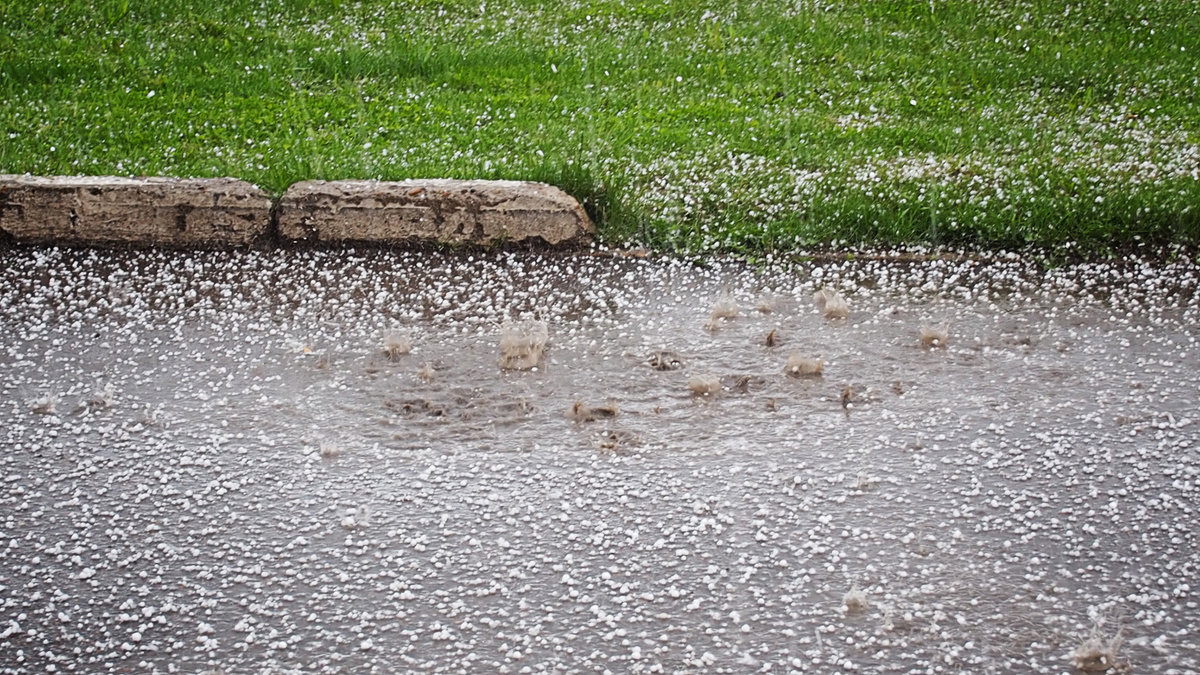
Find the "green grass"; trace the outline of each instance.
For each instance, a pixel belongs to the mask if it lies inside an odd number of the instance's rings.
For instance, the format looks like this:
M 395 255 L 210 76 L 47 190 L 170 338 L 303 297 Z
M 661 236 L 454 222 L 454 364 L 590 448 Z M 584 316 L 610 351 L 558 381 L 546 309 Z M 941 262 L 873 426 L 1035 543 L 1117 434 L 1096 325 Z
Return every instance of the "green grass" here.
M 605 1 L 558 5 L 523 0 L 365 3 L 322 0 L 183 2 L 158 0 L 39 3 L 17 0 L 0 7 L 0 173 L 237 176 L 276 192 L 301 179 L 442 177 L 532 179 L 556 183 L 583 200 L 609 242 L 637 242 L 683 252 L 780 250 L 834 243 L 923 243 L 973 247 L 1073 246 L 1091 256 L 1149 246 L 1200 245 L 1200 9 L 1190 2 L 957 0 Z

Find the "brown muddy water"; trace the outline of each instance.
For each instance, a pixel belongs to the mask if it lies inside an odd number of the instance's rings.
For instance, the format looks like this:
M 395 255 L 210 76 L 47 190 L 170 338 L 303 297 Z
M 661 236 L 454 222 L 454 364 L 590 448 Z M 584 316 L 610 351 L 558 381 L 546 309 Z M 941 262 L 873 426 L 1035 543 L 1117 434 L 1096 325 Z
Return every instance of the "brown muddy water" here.
M 1186 673 L 1200 671 L 1199 445 L 1200 269 L 1193 265 L 1103 264 L 1042 271 L 1024 262 L 848 262 L 747 268 L 598 256 L 462 255 L 378 251 L 118 252 L 13 249 L 0 252 L 0 672 L 831 672 L 1071 672 L 1076 668 Z M 833 300 L 822 288 L 844 300 L 848 317 L 826 318 Z M 502 329 L 522 354 L 500 354 Z

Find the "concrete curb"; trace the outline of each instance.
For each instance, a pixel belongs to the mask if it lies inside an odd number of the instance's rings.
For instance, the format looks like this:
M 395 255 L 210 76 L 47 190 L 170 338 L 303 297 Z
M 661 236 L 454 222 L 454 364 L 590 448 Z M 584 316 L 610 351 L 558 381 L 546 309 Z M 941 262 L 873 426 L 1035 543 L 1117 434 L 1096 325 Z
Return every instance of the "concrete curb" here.
M 43 177 L 0 175 L 0 229 L 18 243 L 96 246 L 132 245 L 177 248 L 240 247 L 260 242 L 269 235 L 272 202 L 269 195 L 252 184 L 229 178 L 210 179 L 91 177 Z
M 277 212 L 278 233 L 284 241 L 328 243 L 361 242 L 391 244 L 434 241 L 439 243 L 490 246 L 506 243 L 526 244 L 539 243 L 555 246 L 576 245 L 590 241 L 595 228 L 578 202 L 560 189 L 541 183 L 500 181 L 418 180 L 399 182 L 355 181 L 306 181 L 290 186 L 280 201 Z
M 41 245 L 189 248 L 234 248 L 280 243 L 325 245 L 351 243 L 386 245 L 431 244 L 494 246 L 506 244 L 568 246 L 590 244 L 596 229 L 578 202 L 555 186 L 531 182 L 432 180 L 393 182 L 367 181 L 307 181 L 291 185 L 276 205 L 268 194 L 252 184 L 230 178 L 211 179 L 91 177 L 48 177 L 0 175 L 0 242 Z

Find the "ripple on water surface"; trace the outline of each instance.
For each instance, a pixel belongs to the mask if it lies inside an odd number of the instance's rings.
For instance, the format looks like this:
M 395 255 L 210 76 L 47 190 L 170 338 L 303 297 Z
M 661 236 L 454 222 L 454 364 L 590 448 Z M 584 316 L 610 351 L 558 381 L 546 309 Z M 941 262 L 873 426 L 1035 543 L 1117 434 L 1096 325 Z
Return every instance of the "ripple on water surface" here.
M 1103 264 L 1043 271 L 1021 262 L 845 262 L 758 268 L 719 262 L 708 266 L 607 256 L 463 255 L 379 251 L 119 252 L 13 249 L 0 252 L 0 406 L 1 468 L 0 672 L 144 670 L 463 671 L 702 671 L 1065 672 L 1074 666 L 1178 673 L 1200 670 L 1197 534 L 1198 270 L 1193 265 Z M 505 332 L 522 353 L 515 361 L 500 353 Z

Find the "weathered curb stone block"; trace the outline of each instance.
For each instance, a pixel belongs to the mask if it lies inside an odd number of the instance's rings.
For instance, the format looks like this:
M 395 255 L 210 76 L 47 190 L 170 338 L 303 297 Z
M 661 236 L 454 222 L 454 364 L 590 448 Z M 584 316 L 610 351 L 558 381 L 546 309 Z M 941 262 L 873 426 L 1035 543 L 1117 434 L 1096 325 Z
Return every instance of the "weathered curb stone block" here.
M 263 239 L 270 229 L 271 197 L 253 184 L 230 178 L 209 179 L 94 177 L 45 177 L 0 175 L 0 229 L 18 243 L 76 245 L 122 245 L 176 247 L 244 247 Z
M 343 181 L 307 181 L 292 185 L 283 195 L 277 211 L 278 234 L 285 240 L 314 243 L 358 242 L 392 244 L 427 241 L 452 244 L 544 243 L 555 246 L 587 243 L 596 229 L 578 202 L 560 189 L 543 183 L 504 181 L 419 180 L 392 182 L 347 180 Z

